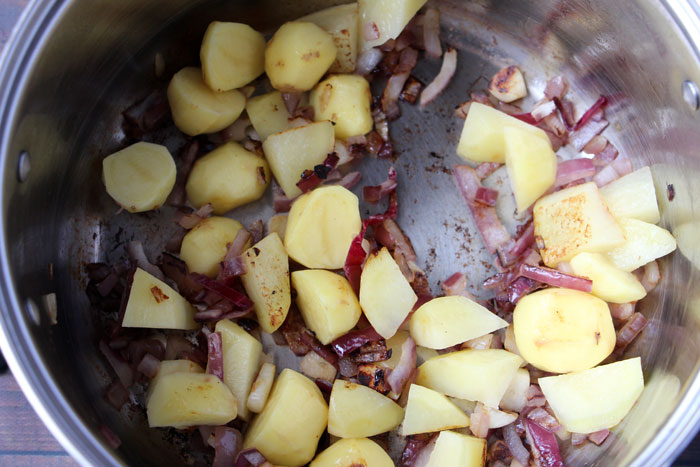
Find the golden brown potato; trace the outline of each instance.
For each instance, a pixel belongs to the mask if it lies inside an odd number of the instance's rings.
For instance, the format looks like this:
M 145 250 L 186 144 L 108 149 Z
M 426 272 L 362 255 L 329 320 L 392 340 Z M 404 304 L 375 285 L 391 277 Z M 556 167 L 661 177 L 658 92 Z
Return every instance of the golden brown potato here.
M 210 88 L 217 92 L 227 91 L 245 86 L 263 73 L 264 69 L 264 54 L 266 42 L 264 36 L 246 24 L 214 21 L 208 27 L 205 33 L 200 51 L 200 58 L 202 65 L 203 79 Z
M 258 199 L 262 196 L 270 181 L 270 174 L 268 165 L 265 159 L 247 150 L 235 142 L 230 142 L 223 145 L 196 161 L 189 175 L 186 186 L 187 196 L 192 205 L 198 208 L 207 203 L 211 203 L 215 214 L 222 214 L 230 210 Z
M 328 71 L 332 73 L 354 73 L 356 66 L 359 41 L 358 31 L 359 27 L 358 16 L 358 7 L 357 3 L 351 3 L 327 8 L 299 19 L 303 21 L 314 23 L 332 35 L 337 51 L 336 59 Z
M 265 53 L 265 70 L 273 87 L 283 92 L 297 92 L 310 90 L 319 81 L 335 60 L 337 52 L 332 36 L 315 24 L 308 22 L 287 22 L 279 28 L 267 45 Z
M 157 209 L 164 203 L 174 186 L 176 175 L 176 166 L 167 148 L 163 146 L 144 142 L 139 142 L 106 157 L 103 161 L 103 178 L 108 194 L 122 207 L 132 213 Z
M 232 124 L 240 115 L 244 108 L 246 99 L 244 94 L 239 91 L 234 90 L 218 93 L 210 89 L 203 80 L 201 70 L 197 68 L 189 67 L 182 69 L 174 75 L 168 87 L 167 94 L 173 120 L 177 128 L 184 133 L 191 136 L 208 133 L 215 133 Z
M 373 126 L 373 120 L 370 107 L 371 95 L 368 81 L 364 77 L 355 75 L 335 75 L 329 77 L 318 84 L 312 91 L 310 97 L 310 103 L 314 109 L 314 120 L 319 121 L 327 120 L 334 123 L 335 136 L 340 139 L 346 139 L 353 136 L 363 135 L 369 132 Z
M 187 264 L 189 271 L 206 275 L 213 278 L 217 276 L 222 262 L 228 250 L 228 244 L 232 243 L 243 226 L 236 220 L 224 217 L 212 216 L 201 221 L 184 236 L 180 251 L 180 257 Z

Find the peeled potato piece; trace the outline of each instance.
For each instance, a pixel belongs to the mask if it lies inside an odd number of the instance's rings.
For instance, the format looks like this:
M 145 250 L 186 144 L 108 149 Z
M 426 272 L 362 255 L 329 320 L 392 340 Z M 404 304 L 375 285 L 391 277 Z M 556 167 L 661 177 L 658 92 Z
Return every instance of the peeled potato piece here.
M 227 91 L 245 86 L 263 73 L 264 69 L 264 54 L 266 42 L 263 35 L 245 24 L 213 21 L 208 27 L 205 33 L 200 51 L 203 79 L 211 89 L 218 92 Z
M 401 432 L 402 436 L 439 431 L 469 426 L 470 420 L 466 414 L 443 394 L 413 383 L 410 388 Z
M 249 99 L 246 105 L 246 111 L 256 132 L 263 142 L 272 134 L 283 131 L 289 128 L 289 120 L 290 116 L 281 95 L 279 91 L 272 92 Z
M 527 362 L 542 370 L 557 373 L 565 373 L 589 369 L 603 361 L 614 349 L 616 337 L 609 308 L 606 302 L 588 293 L 570 289 L 550 288 L 527 295 L 519 300 L 513 313 L 513 320 L 516 343 L 520 353 Z
M 647 294 L 644 287 L 634 274 L 617 268 L 605 255 L 597 253 L 584 253 L 577 254 L 570 262 L 574 274 L 592 279 L 592 294 L 610 303 L 620 304 L 639 300 Z
M 270 181 L 269 167 L 265 159 L 247 150 L 237 143 L 230 142 L 223 145 L 196 161 L 189 175 L 186 186 L 186 190 L 189 201 L 197 208 L 207 203 L 211 203 L 215 214 L 222 214 L 230 210 L 258 199 L 262 196 Z
M 310 467 L 350 467 L 354 466 L 371 467 L 394 467 L 394 463 L 384 449 L 372 440 L 365 438 L 349 438 L 338 440 L 320 454 L 311 462 Z
M 140 212 L 157 209 L 165 202 L 174 185 L 176 177 L 176 167 L 172 157 L 166 147 L 151 143 L 139 142 L 106 157 L 103 161 L 103 178 L 108 194 L 121 206 L 129 212 Z
M 180 256 L 187 265 L 189 271 L 206 275 L 213 278 L 219 273 L 220 265 L 228 250 L 228 244 L 232 243 L 243 226 L 236 220 L 224 217 L 212 216 L 201 221 L 184 236 L 181 247 Z
M 485 464 L 487 444 L 487 440 L 450 431 L 443 431 L 439 435 L 426 467 L 480 467 Z
M 218 93 L 209 88 L 203 79 L 201 69 L 187 66 L 174 75 L 168 87 L 167 94 L 174 123 L 179 130 L 190 136 L 217 132 L 232 124 L 240 115 L 244 108 L 246 99 L 244 94 L 236 90 L 227 91 Z
M 392 430 L 401 423 L 404 416 L 404 410 L 391 399 L 368 387 L 343 380 L 335 380 L 329 401 L 328 430 L 329 434 L 343 438 L 351 438 L 372 436 Z
M 316 189 L 299 197 L 293 204 L 289 214 L 284 241 L 289 257 L 308 268 L 323 269 L 339 269 L 343 267 L 351 242 L 361 229 L 361 220 L 359 210 L 359 201 L 356 195 L 341 186 L 324 186 Z
M 363 135 L 369 132 L 373 126 L 373 120 L 370 107 L 371 95 L 368 81 L 364 77 L 355 75 L 334 75 L 319 83 L 312 91 L 310 95 L 310 103 L 314 109 L 314 119 L 318 121 L 327 120 L 334 123 L 335 136 L 340 139 L 346 139 L 353 136 Z
M 337 55 L 335 60 L 328 71 L 332 73 L 351 73 L 355 71 L 359 44 L 358 29 L 359 24 L 358 19 L 358 7 L 357 3 L 351 3 L 327 8 L 299 19 L 303 21 L 314 23 L 332 35 L 337 51 Z
M 190 372 L 177 372 L 165 375 L 160 379 L 152 392 L 147 404 L 148 423 L 150 427 L 162 427 L 169 426 L 177 428 L 184 428 L 197 425 L 224 425 L 237 417 L 237 404 L 236 399 L 226 385 L 216 376 L 209 374 Z
M 359 0 L 360 28 L 361 49 L 366 50 L 383 44 L 390 39 L 396 39 L 415 15 L 426 2 L 426 0 Z
M 177 329 L 186 330 L 199 328 L 199 324 L 194 321 L 194 309 L 179 293 L 162 281 L 141 269 L 137 268 L 134 275 L 122 323 L 123 327 L 166 329 Z
M 279 28 L 267 45 L 265 53 L 265 71 L 273 87 L 283 92 L 294 92 L 307 91 L 313 88 L 333 63 L 336 58 L 337 50 L 332 36 L 314 23 L 296 21 L 286 23 Z

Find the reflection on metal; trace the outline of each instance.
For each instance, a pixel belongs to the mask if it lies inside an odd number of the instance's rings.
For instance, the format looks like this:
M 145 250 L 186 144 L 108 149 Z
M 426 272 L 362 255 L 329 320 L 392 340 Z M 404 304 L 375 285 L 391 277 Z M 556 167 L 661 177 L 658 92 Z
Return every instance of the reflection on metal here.
M 686 103 L 691 110 L 697 110 L 700 105 L 700 92 L 697 85 L 693 81 L 687 80 L 682 83 L 682 88 L 683 98 Z

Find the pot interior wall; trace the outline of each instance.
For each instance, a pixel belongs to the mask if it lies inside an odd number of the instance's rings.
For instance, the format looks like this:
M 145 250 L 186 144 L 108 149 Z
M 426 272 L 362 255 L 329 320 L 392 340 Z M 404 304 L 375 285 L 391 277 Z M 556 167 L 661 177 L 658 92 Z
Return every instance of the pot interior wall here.
M 44 40 L 26 44 L 37 51 L 26 59 L 33 69 L 16 90 L 17 107 L 12 119 L 12 138 L 5 144 L 4 231 L 18 307 L 2 319 L 19 359 L 26 363 L 39 398 L 54 404 L 66 403 L 97 440 L 76 444 L 90 463 L 104 463 L 99 426 L 105 423 L 124 441 L 114 461 L 143 465 L 183 462 L 182 453 L 169 443 L 182 444 L 179 437 L 148 429 L 141 411 L 116 413 L 102 398 L 111 377 L 96 348 L 102 322 L 91 314 L 85 292 L 84 264 L 93 261 L 119 261 L 129 240 L 142 240 L 154 260 L 174 230 L 172 210 L 136 215 L 120 212 L 105 192 L 100 179 L 102 158 L 125 145 L 121 112 L 154 89 L 165 90 L 169 76 L 183 66 L 197 64 L 199 44 L 208 22 L 215 20 L 243 22 L 268 33 L 278 25 L 332 2 L 212 1 L 79 1 L 57 3 L 54 20 L 41 23 Z M 452 115 L 454 106 L 468 99 L 470 91 L 486 88 L 488 77 L 505 64 L 518 64 L 525 72 L 532 103 L 542 96 L 545 80 L 562 72 L 568 77 L 580 112 L 602 94 L 610 96 L 608 138 L 638 166 L 652 165 L 663 213 L 662 223 L 671 230 L 697 218 L 699 132 L 698 117 L 683 101 L 680 84 L 687 78 L 700 82 L 696 56 L 663 7 L 652 1 L 479 1 L 439 0 L 445 41 L 460 50 L 458 71 L 447 91 L 425 110 L 402 104 L 403 117 L 390 128 L 400 157 L 394 162 L 400 181 L 400 223 L 409 234 L 437 294 L 440 281 L 459 269 L 468 274 L 473 292 L 493 270 L 489 256 L 480 256 L 481 241 L 448 171 L 459 161 L 454 152 L 463 122 Z M 602 448 L 567 449 L 569 460 L 595 465 L 626 463 L 640 455 L 663 456 L 682 443 L 664 423 L 675 408 L 674 420 L 699 409 L 689 405 L 697 394 L 696 368 L 700 354 L 698 330 L 700 311 L 697 288 L 700 254 L 689 241 L 677 253 L 661 262 L 663 283 L 639 308 L 651 323 L 627 354 L 643 356 L 647 388 L 633 411 Z M 230 213 L 245 224 L 272 214 L 269 193 L 266 199 Z M 381 182 L 391 161 L 363 160 L 364 184 Z M 185 140 L 169 128 L 151 137 L 177 155 Z M 31 155 L 32 169 L 25 183 L 16 181 L 17 156 L 25 149 Z M 42 297 L 52 291 L 58 295 L 58 325 L 49 325 Z M 439 61 L 424 60 L 414 73 L 422 81 L 428 83 L 439 69 Z M 154 54 L 162 53 L 167 68 L 163 80 L 153 77 Z M 35 324 L 27 312 L 27 298 L 36 305 L 41 323 Z M 675 199 L 670 203 L 665 196 L 668 183 L 675 187 Z

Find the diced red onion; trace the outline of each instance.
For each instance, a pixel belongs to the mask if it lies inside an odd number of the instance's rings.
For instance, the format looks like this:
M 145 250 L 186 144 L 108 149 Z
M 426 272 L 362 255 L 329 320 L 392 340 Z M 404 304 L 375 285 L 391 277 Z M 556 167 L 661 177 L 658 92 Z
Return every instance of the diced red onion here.
M 513 117 L 526 123 L 531 125 L 535 125 L 537 124 L 537 120 L 529 113 L 517 113 L 519 114 L 514 114 L 512 115 Z
M 455 108 L 455 115 L 459 118 L 464 120 L 467 116 L 472 102 L 471 100 L 463 103 L 459 105 Z
M 341 375 L 346 378 L 349 378 L 357 376 L 359 371 L 357 363 L 350 357 L 346 356 L 339 359 L 339 371 Z
M 432 58 L 436 58 L 443 54 L 442 52 L 439 35 L 440 29 L 440 18 L 439 11 L 434 8 L 428 8 L 423 16 L 423 41 L 426 54 Z
M 243 275 L 247 272 L 246 265 L 245 261 L 242 256 L 238 256 L 226 259 L 220 263 L 220 270 L 216 280 L 227 281 L 235 277 Z
M 160 367 L 160 360 L 159 360 L 151 354 L 147 352 L 144 356 L 141 361 L 137 366 L 137 370 L 149 378 L 153 378 L 157 373 Z
M 464 296 L 471 299 L 474 299 L 473 295 L 466 290 L 467 284 L 466 276 L 460 272 L 456 272 L 447 279 L 442 283 L 442 288 L 444 292 L 447 296 Z
M 376 48 L 372 48 L 362 52 L 358 57 L 355 70 L 355 73 L 359 75 L 366 75 L 370 73 L 381 61 L 384 55 L 382 51 Z
M 611 182 L 621 177 L 617 172 L 612 165 L 608 165 L 603 167 L 600 171 L 593 176 L 592 181 L 599 187 L 605 186 Z
M 246 130 L 251 124 L 250 118 L 244 117 L 240 117 L 230 125 L 219 132 L 219 135 L 224 142 L 234 141 L 239 142 L 246 138 Z
M 303 342 L 311 348 L 311 349 L 325 360 L 330 363 L 337 368 L 338 364 L 338 356 L 332 351 L 330 346 L 325 346 L 320 343 L 307 329 L 300 336 Z
M 490 421 L 490 417 L 489 413 L 485 410 L 482 404 L 477 404 L 477 408 L 470 416 L 470 425 L 469 427 L 475 437 L 482 438 L 487 438 L 488 434 Z
M 533 421 L 526 418 L 525 424 L 528 437 L 538 454 L 540 467 L 564 467 L 557 440 L 553 433 L 550 432 Z
M 335 185 L 343 186 L 345 189 L 351 190 L 355 186 L 361 181 L 362 175 L 360 172 L 355 171 L 348 173 L 339 180 Z
M 538 407 L 528 412 L 527 417 L 529 419 L 551 432 L 554 433 L 558 431 L 562 428 L 560 424 L 555 417 L 551 415 L 548 411 L 541 407 Z
M 579 446 L 584 444 L 587 440 L 587 436 L 586 434 L 578 433 L 571 433 L 571 442 L 573 446 Z
M 399 61 L 383 92 L 381 100 L 381 107 L 386 116 L 390 120 L 394 120 L 400 115 L 400 111 L 397 102 L 406 82 L 410 75 L 411 70 L 416 66 L 418 53 L 417 50 L 409 47 L 400 52 Z M 388 138 L 382 136 L 385 140 Z
M 532 246 L 535 241 L 534 230 L 534 223 L 530 221 L 515 242 L 508 243 L 509 248 L 502 247 L 498 249 L 499 260 L 501 261 L 502 266 L 507 267 L 513 265 L 528 248 Z
M 362 24 L 362 29 L 363 37 L 367 42 L 372 41 L 380 38 L 380 33 L 377 24 L 374 22 L 366 22 Z
M 301 93 L 295 92 L 297 93 L 282 93 L 282 98 L 289 115 L 294 115 L 302 97 Z
M 197 210 L 191 213 L 183 214 L 177 222 L 180 226 L 187 230 L 194 228 L 197 224 L 211 215 L 213 211 L 213 207 L 210 203 L 206 203 Z
M 404 233 L 393 219 L 386 219 L 380 224 L 374 226 L 374 238 L 382 245 L 393 251 L 399 251 L 404 258 L 409 264 L 417 262 L 417 257 L 414 249 L 408 237 Z
M 546 405 L 546 400 L 539 386 L 533 384 L 528 387 L 526 393 L 526 397 L 527 401 L 526 405 L 529 407 L 540 407 Z
M 499 163 L 485 162 L 478 165 L 475 169 L 476 174 L 479 179 L 482 180 L 486 178 L 503 165 Z
M 423 84 L 413 76 L 409 76 L 409 77 L 399 97 L 399 99 L 414 105 L 420 94 L 423 87 Z
M 520 269 L 520 275 L 549 285 L 555 287 L 559 287 L 572 289 L 590 293 L 592 290 L 592 280 L 582 277 L 563 273 L 557 270 L 542 266 L 534 266 L 525 264 L 521 264 Z
M 513 116 L 529 123 L 534 124 L 535 122 L 534 118 L 528 113 L 523 113 L 522 108 L 517 105 L 510 103 L 508 103 L 498 100 L 496 104 L 497 109 L 509 115 Z M 515 67 L 508 67 L 502 71 L 507 70 Z
M 239 453 L 234 466 L 232 467 L 259 467 L 268 461 L 266 459 L 256 448 L 249 448 Z
M 208 359 L 207 372 L 216 376 L 223 382 L 224 378 L 223 349 L 222 337 L 221 332 L 212 332 L 207 336 L 208 346 Z
M 313 170 L 306 170 L 302 173 L 301 178 L 296 184 L 303 193 L 307 192 L 321 184 L 327 177 L 329 172 L 337 165 L 339 158 L 335 153 L 331 153 L 326 158 L 323 163 L 314 167 Z
M 401 456 L 401 459 L 399 465 L 409 467 L 424 467 L 428 465 L 428 462 L 437 438 L 437 433 L 427 433 L 424 434 L 409 436 Z
M 131 262 L 138 267 L 152 275 L 160 280 L 164 280 L 165 278 L 162 271 L 148 260 L 144 251 L 142 243 L 139 241 L 132 241 L 127 244 L 127 249 Z
M 124 404 L 126 404 L 129 400 L 129 391 L 118 381 L 114 381 L 110 386 L 105 393 L 105 397 L 112 407 L 119 411 Z
M 546 117 L 552 114 L 556 109 L 556 105 L 551 101 L 545 101 L 536 106 L 530 113 L 536 122 L 538 122 L 542 120 Z
M 639 334 L 647 325 L 648 323 L 647 319 L 639 312 L 634 312 L 617 334 L 616 344 L 616 348 L 623 349 L 627 347 Z
M 401 350 L 401 356 L 397 365 L 391 372 L 386 379 L 387 383 L 391 386 L 392 391 L 397 394 L 400 394 L 406 382 L 415 368 L 417 356 L 415 341 L 409 336 L 402 345 Z
M 564 75 L 559 75 L 547 81 L 544 93 L 548 99 L 561 98 L 565 95 L 568 89 L 568 83 Z
M 120 438 L 108 427 L 103 424 L 99 427 L 101 432 L 108 443 L 113 449 L 117 449 L 121 446 L 122 442 Z
M 598 135 L 592 139 L 583 149 L 583 151 L 589 154 L 596 154 L 602 152 L 608 144 L 607 138 L 601 135 Z
M 593 159 L 594 164 L 598 166 L 601 165 L 606 165 L 614 161 L 618 157 L 618 152 L 615 146 L 609 142 L 608 142 L 604 149 L 600 152 L 595 155 Z
M 586 125 L 591 121 L 595 119 L 594 116 L 597 112 L 605 107 L 607 103 L 607 98 L 601 95 L 591 107 L 583 114 L 574 127 L 574 131 L 578 131 Z
M 658 263 L 654 260 L 644 266 L 644 274 L 642 278 L 641 282 L 647 292 L 652 291 L 657 285 L 660 281 L 660 273 Z
M 565 99 L 555 97 L 552 99 L 559 113 L 560 119 L 560 123 L 564 126 L 567 131 L 572 131 L 575 125 L 573 114 L 573 104 L 569 101 Z M 555 116 L 554 114 L 549 116 L 551 117 Z M 552 124 L 555 122 L 551 122 L 548 124 Z
M 598 135 L 608 126 L 609 122 L 605 119 L 597 120 L 591 119 L 581 126 L 577 125 L 575 130 L 569 134 L 569 142 L 576 151 L 582 151 L 585 146 L 595 137 Z
M 628 157 L 621 156 L 616 158 L 612 163 L 611 161 L 611 167 L 613 167 L 620 177 L 621 177 L 630 173 L 633 171 L 633 167 L 631 161 Z
M 339 357 L 343 357 L 347 355 L 367 343 L 384 339 L 371 327 L 360 330 L 352 331 L 338 338 L 330 343 L 331 347 Z
M 529 466 L 529 461 L 530 453 L 525 447 L 520 437 L 517 433 L 515 427 L 515 423 L 512 423 L 503 427 L 503 432 L 504 440 L 514 458 L 523 466 Z
M 587 158 L 578 158 L 560 162 L 557 167 L 557 174 L 554 186 L 555 188 L 563 186 L 578 180 L 594 176 L 596 171 L 593 161 Z
M 475 197 L 475 201 L 485 206 L 489 206 L 491 207 L 495 206 L 498 196 L 498 191 L 483 186 L 478 188 Z
M 512 239 L 498 217 L 494 208 L 480 205 L 475 202 L 476 192 L 481 185 L 479 178 L 476 173 L 471 167 L 464 165 L 458 165 L 454 167 L 454 175 L 462 195 L 467 202 L 475 222 L 487 249 L 490 253 L 494 253 L 502 246 L 508 244 Z
M 214 444 L 215 454 L 212 467 L 229 467 L 233 465 L 240 450 L 242 445 L 242 435 L 237 429 L 225 426 L 219 426 L 214 429 Z
M 421 109 L 434 100 L 447 86 L 455 73 L 457 65 L 457 54 L 456 50 L 452 48 L 448 48 L 444 55 L 441 68 L 438 74 L 434 79 L 422 92 L 420 98 Z
M 285 195 L 283 191 L 277 184 L 273 184 L 273 207 L 276 212 L 287 212 L 289 211 L 294 200 L 289 198 Z
M 377 202 L 395 190 L 397 186 L 397 174 L 394 167 L 389 167 L 387 179 L 379 185 L 375 186 L 367 186 L 363 187 L 362 195 L 365 202 L 375 203 Z
M 588 436 L 587 436 L 589 440 L 598 446 L 600 446 L 607 438 L 610 434 L 610 432 L 608 429 L 604 429 L 588 434 Z
M 133 372 L 130 366 L 117 354 L 103 341 L 100 341 L 99 348 L 106 359 L 115 372 L 119 380 L 124 387 L 130 387 L 134 380 Z
M 246 310 L 253 307 L 253 302 L 245 295 L 217 281 L 211 279 L 201 274 L 195 273 L 190 273 L 193 279 L 207 289 L 230 301 L 232 304 L 240 309 Z
M 636 302 L 627 302 L 629 303 L 617 304 L 610 303 L 609 306 L 611 312 L 611 316 L 616 319 L 621 320 L 626 320 L 631 317 L 635 310 Z

